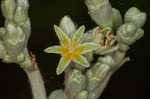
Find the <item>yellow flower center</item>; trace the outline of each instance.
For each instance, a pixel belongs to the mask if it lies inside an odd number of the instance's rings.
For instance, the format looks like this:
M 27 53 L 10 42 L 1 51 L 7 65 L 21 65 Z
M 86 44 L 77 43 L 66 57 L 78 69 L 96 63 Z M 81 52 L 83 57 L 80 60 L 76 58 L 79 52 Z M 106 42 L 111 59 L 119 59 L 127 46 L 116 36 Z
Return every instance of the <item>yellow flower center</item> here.
M 69 59 L 72 59 L 77 56 L 80 55 L 80 51 L 81 53 L 80 48 L 78 42 L 74 41 L 70 42 L 70 44 L 67 44 L 64 46 L 63 47 L 62 51 L 63 49 L 62 54 L 63 56 Z

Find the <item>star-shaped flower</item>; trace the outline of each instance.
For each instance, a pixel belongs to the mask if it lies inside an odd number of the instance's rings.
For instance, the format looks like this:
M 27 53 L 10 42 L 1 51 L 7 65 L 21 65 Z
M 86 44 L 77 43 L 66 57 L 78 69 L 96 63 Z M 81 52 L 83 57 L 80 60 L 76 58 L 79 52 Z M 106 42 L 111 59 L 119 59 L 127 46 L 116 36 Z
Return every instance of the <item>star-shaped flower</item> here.
M 67 34 L 62 31 L 58 26 L 54 25 L 54 28 L 57 35 L 59 39 L 60 43 L 61 46 L 52 46 L 45 49 L 44 51 L 48 53 L 54 53 L 61 54 L 62 58 L 60 60 L 56 71 L 57 75 L 61 74 L 69 65 L 71 62 L 72 61 L 81 65 L 81 66 L 88 67 L 89 67 L 89 64 L 87 60 L 83 55 L 82 57 L 82 54 L 86 54 L 86 53 L 97 49 L 98 47 L 99 49 L 99 44 L 91 42 L 86 42 L 82 44 L 81 45 L 81 40 L 83 36 L 84 30 L 85 32 L 85 28 L 86 27 L 82 26 L 75 32 L 71 38 L 69 38 Z

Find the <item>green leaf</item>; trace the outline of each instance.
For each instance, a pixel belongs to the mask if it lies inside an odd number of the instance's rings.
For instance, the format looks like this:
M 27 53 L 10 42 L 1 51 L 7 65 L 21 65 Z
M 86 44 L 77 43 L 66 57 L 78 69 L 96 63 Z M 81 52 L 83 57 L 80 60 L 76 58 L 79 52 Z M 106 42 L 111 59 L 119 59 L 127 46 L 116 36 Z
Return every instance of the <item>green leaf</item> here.
M 69 43 L 71 41 L 67 35 L 56 25 L 54 25 L 54 28 L 57 35 L 61 43 L 61 44 L 65 45 Z
M 55 53 L 60 54 L 62 49 L 61 46 L 53 46 L 46 48 L 44 51 L 44 52 L 49 53 Z
M 75 33 L 73 36 L 73 40 L 77 41 L 78 43 L 80 41 L 82 37 L 85 30 L 85 26 L 84 25 L 80 27 L 79 28 Z
M 75 57 L 74 56 L 73 61 L 85 67 L 89 67 L 89 64 L 86 58 L 81 55 L 79 55 Z
M 81 54 L 85 54 L 94 50 L 95 50 L 100 47 L 100 45 L 96 43 L 92 43 L 88 42 L 90 43 L 85 43 L 81 45 L 80 45 L 79 49 L 80 47 Z
M 70 59 L 64 57 L 63 56 L 60 60 L 56 71 L 57 75 L 60 75 L 67 67 L 71 61 Z

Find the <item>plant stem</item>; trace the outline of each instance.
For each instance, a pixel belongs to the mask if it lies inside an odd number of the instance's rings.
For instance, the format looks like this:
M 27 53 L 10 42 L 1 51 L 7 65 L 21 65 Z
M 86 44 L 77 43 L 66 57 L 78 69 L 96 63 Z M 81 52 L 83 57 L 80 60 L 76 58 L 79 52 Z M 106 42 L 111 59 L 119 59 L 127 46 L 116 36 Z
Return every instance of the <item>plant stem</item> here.
M 33 98 L 34 99 L 47 99 L 46 94 L 46 92 L 43 80 L 41 74 L 37 65 L 36 66 L 37 68 L 36 69 L 31 71 L 32 70 L 24 70 L 28 77 L 30 84 L 32 92 Z

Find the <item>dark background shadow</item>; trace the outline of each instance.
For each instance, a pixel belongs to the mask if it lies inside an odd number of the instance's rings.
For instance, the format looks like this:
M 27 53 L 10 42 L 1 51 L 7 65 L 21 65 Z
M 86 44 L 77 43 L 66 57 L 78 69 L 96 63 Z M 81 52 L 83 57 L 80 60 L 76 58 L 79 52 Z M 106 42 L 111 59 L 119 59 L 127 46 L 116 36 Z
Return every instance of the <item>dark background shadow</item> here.
M 59 55 L 53 54 L 47 54 L 43 52 L 43 49 L 49 46 L 58 44 L 58 40 L 55 33 L 53 29 L 53 24 L 58 24 L 61 18 L 65 15 L 69 15 L 74 21 L 79 26 L 83 24 L 86 26 L 86 30 L 87 30 L 97 25 L 90 19 L 87 13 L 88 12 L 83 0 L 30 0 L 30 16 L 32 24 L 32 33 L 29 42 L 29 46 L 28 44 L 30 50 L 37 55 L 37 61 L 40 67 L 40 69 L 44 78 L 45 84 L 47 88 L 47 92 L 48 94 L 55 89 L 63 88 L 63 75 L 59 76 L 56 75 L 55 70 L 60 57 Z M 149 19 L 150 11 L 149 0 L 111 0 L 112 6 L 120 10 L 123 15 L 127 9 L 132 6 L 135 6 L 146 12 L 148 16 L 148 20 L 144 27 L 145 33 L 144 37 L 134 44 L 128 52 L 128 56 L 131 56 L 131 61 L 125 64 L 125 66 L 115 73 L 111 79 L 108 85 L 101 98 L 102 99 L 150 99 L 149 93 L 150 87 L 150 63 L 149 65 L 150 57 L 149 50 L 150 42 L 150 37 L 149 30 L 150 26 Z M 27 78 L 25 74 L 19 66 L 15 64 L 5 64 L 0 61 L 0 99 L 32 99 L 30 89 Z M 4 19 L 0 11 L 0 26 L 3 26 Z

